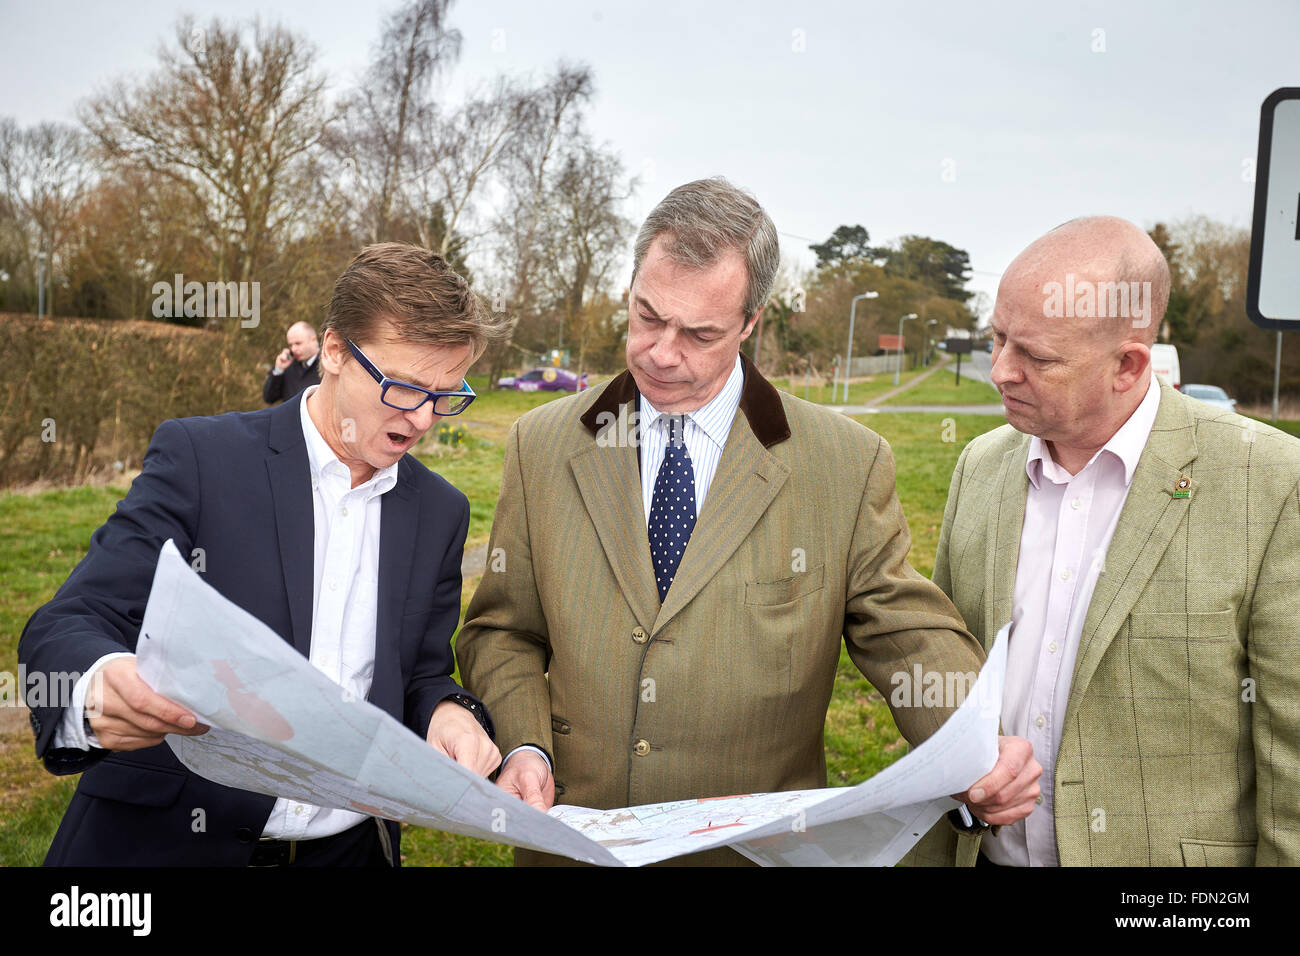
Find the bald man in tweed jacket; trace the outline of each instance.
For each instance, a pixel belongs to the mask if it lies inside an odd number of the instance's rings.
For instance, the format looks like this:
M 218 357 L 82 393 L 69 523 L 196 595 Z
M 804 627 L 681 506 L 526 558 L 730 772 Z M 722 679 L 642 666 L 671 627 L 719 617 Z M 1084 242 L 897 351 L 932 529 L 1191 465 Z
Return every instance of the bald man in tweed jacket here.
M 942 820 L 908 858 L 914 864 L 1208 866 L 1300 864 L 1300 441 L 1265 425 L 1188 398 L 1151 374 L 1147 355 L 1167 299 L 1168 273 L 1160 252 L 1141 230 L 1122 220 L 1097 218 L 1066 223 L 1032 245 L 1006 270 L 994 314 L 994 382 L 1002 393 L 1010 424 L 976 438 L 964 449 L 952 479 L 933 575 L 987 649 L 1001 625 L 1015 621 L 1008 650 L 1027 655 L 1033 679 L 1020 689 L 1033 706 L 1017 708 L 1010 665 L 1002 715 L 1005 732 L 1025 731 L 1044 766 L 1044 805 L 1023 822 L 996 833 L 960 832 Z M 1073 286 L 1113 279 L 1150 281 L 1155 302 L 1107 327 L 1105 317 L 1045 315 L 1044 296 L 1069 270 Z M 1108 544 L 1100 553 L 1085 552 L 1068 531 L 1080 513 L 1102 529 L 1108 516 L 1097 513 L 1101 485 L 1089 484 L 1089 470 L 1100 467 L 1128 485 Z M 1082 582 L 1096 583 L 1090 596 L 1056 617 L 1051 601 Z M 1054 481 L 1069 483 L 1048 511 L 1036 510 L 1035 496 L 1049 492 Z M 1060 656 L 1074 656 L 1073 667 L 1055 682 L 1050 671 Z M 1124 429 L 1139 431 L 1136 450 L 1124 448 Z M 1047 615 L 1034 613 L 1035 593 L 1046 596 Z

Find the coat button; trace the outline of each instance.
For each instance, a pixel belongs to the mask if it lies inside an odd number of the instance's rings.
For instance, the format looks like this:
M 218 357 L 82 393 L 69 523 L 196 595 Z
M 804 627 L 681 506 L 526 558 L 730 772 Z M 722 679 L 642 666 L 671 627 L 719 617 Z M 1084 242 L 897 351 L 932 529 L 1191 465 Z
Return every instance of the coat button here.
M 238 842 L 245 844 L 251 843 L 254 837 L 253 832 L 248 828 L 240 828 L 235 831 L 235 836 Z
M 644 739 L 640 739 L 636 741 L 633 750 L 639 756 L 644 756 L 649 754 L 651 748 L 649 743 Z
M 631 631 L 632 638 L 635 643 L 641 645 L 645 644 L 649 639 L 645 630 L 642 627 L 638 626 Z

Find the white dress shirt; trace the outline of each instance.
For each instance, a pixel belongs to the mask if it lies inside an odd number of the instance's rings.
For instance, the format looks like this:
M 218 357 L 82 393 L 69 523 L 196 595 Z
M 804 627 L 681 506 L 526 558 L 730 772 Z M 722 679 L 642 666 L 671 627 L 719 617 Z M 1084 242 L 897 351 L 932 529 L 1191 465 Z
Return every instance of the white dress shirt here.
M 361 701 L 368 695 L 374 672 L 382 495 L 396 484 L 397 463 L 377 471 L 369 480 L 353 489 L 350 471 L 331 450 L 308 415 L 308 401 L 319 385 L 304 390 L 300 410 L 311 475 L 314 508 L 313 605 L 310 662 L 341 687 L 341 693 Z M 280 797 L 275 803 L 262 836 L 290 840 L 315 839 L 340 833 L 365 819 L 365 815 L 349 811 L 321 808 Z
M 1026 467 L 1029 483 L 1014 588 L 1014 603 L 1001 717 L 1004 734 L 1027 738 L 1042 769 L 1040 803 L 1026 819 L 1000 829 L 998 837 L 983 839 L 982 850 L 995 864 L 1025 866 L 1059 866 L 1054 820 L 1054 771 L 1079 644 L 1088 608 L 1140 456 L 1152 429 L 1159 403 L 1159 385 L 1153 374 L 1145 397 L 1130 417 L 1075 476 L 1055 462 L 1043 441 L 1032 436 Z
M 698 519 L 709 487 L 713 479 L 739 404 L 744 382 L 743 367 L 738 354 L 732 371 L 720 392 L 701 408 L 684 416 L 684 440 L 694 473 L 696 513 Z M 644 512 L 648 524 L 655 484 L 667 444 L 667 420 L 672 416 L 657 409 L 643 394 L 640 399 L 641 482 Z

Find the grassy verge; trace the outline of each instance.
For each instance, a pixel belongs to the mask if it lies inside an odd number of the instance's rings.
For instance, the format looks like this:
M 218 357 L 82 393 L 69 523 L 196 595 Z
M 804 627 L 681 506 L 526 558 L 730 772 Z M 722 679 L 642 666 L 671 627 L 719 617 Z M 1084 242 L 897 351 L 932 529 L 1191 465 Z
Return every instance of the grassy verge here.
M 885 373 L 850 382 L 848 402 L 843 399 L 842 383 L 832 396 L 831 386 L 820 384 L 814 378 L 806 390 L 804 379 L 797 376 L 792 379 L 775 379 L 771 382 L 778 388 L 800 398 L 805 398 L 812 403 L 861 405 L 894 388 L 892 373 Z M 899 386 L 905 385 L 925 372 L 926 368 L 918 368 L 900 373 Z
M 915 386 L 885 401 L 883 407 L 894 405 L 962 405 L 997 404 L 1000 400 L 997 390 L 987 383 L 965 376 L 957 384 L 954 371 L 942 369 Z
M 970 440 L 1005 423 L 1002 416 L 960 414 L 944 415 L 929 413 L 899 413 L 888 415 L 863 415 L 855 419 L 883 436 L 890 444 L 897 468 L 896 487 L 914 541 L 909 560 L 916 569 L 927 576 L 931 574 L 950 480 L 960 453 Z
M 470 525 L 467 536 L 467 548 L 486 543 L 489 537 L 504 463 L 504 450 L 510 427 L 522 414 L 538 406 L 572 394 L 561 392 L 522 392 L 489 388 L 486 376 L 474 376 L 468 381 L 479 397 L 462 415 L 444 421 L 465 426 L 469 437 L 465 443 L 456 447 L 439 444 L 433 429 L 417 447 L 414 454 L 427 466 L 465 493 L 470 503 Z
M 1288 420 L 1282 419 L 1275 423 L 1270 416 L 1261 417 L 1255 416 L 1247 416 L 1263 423 L 1268 424 L 1296 437 L 1300 438 L 1300 420 Z
M 126 489 L 118 487 L 81 487 L 50 491 L 34 495 L 10 494 L 0 496 L 0 610 L 0 670 L 13 670 L 16 665 L 16 644 L 22 628 L 33 611 L 51 597 L 86 551 L 91 533 L 109 516 Z

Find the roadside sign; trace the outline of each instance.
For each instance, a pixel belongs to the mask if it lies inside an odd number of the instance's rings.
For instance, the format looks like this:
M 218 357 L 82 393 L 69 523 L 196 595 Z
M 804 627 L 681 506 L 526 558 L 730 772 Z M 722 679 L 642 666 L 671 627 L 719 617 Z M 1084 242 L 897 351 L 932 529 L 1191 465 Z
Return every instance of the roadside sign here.
M 955 384 L 960 385 L 960 378 L 962 355 L 972 353 L 974 343 L 971 338 L 955 337 L 950 337 L 945 340 L 945 350 L 950 354 L 956 354 L 957 360 L 955 374 Z
M 1300 331 L 1300 86 L 1275 90 L 1263 103 L 1261 113 L 1246 308 L 1250 320 L 1261 328 L 1288 331 Z

